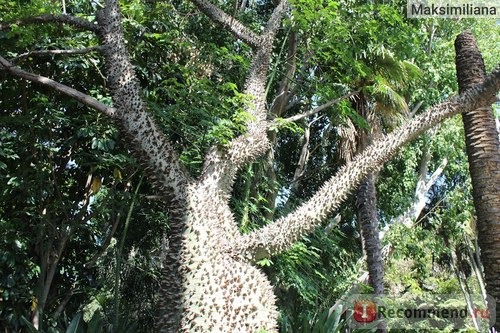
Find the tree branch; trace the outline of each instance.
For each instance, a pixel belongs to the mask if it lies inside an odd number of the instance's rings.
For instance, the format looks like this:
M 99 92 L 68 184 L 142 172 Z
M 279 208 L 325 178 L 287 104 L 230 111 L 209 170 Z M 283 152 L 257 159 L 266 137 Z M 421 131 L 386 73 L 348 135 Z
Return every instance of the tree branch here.
M 69 292 L 66 293 L 66 294 L 62 300 L 57 307 L 52 316 L 55 319 L 59 318 L 59 317 L 65 308 L 67 304 L 75 293 L 76 288 L 74 287 L 72 287 Z
M 85 105 L 95 109 L 111 117 L 115 117 L 115 109 L 106 105 L 94 98 L 77 90 L 60 83 L 49 78 L 25 71 L 14 65 L 4 58 L 0 56 L 0 69 L 6 70 L 8 72 L 17 77 L 25 79 L 29 81 L 38 83 L 53 89 L 75 99 Z
M 412 109 L 409 116 L 410 118 L 414 116 L 416 114 L 423 103 L 423 101 L 419 101 Z
M 336 104 L 345 99 L 349 98 L 354 95 L 358 93 L 360 91 L 356 91 L 342 96 L 338 98 L 327 102 L 313 109 L 303 113 L 299 114 L 283 119 L 282 120 L 290 122 L 296 121 L 310 116 L 320 112 L 329 107 Z
M 274 10 L 266 25 L 266 27 L 263 33 L 263 36 L 270 35 L 274 35 L 276 32 L 280 24 L 282 16 L 288 7 L 288 1 L 286 0 L 281 0 Z
M 185 191 L 190 179 L 187 173 L 181 165 L 176 151 L 148 112 L 146 104 L 142 98 L 141 90 L 138 79 L 128 53 L 121 25 L 121 15 L 118 0 L 106 0 L 105 8 L 97 12 L 97 20 L 102 31 L 99 37 L 102 42 L 105 61 L 108 84 L 116 111 L 116 116 L 124 132 L 129 136 L 131 147 L 140 158 L 153 181 L 168 198 L 170 216 L 180 219 L 184 212 L 186 196 Z
M 95 33 L 99 32 L 100 27 L 94 23 L 96 22 L 90 22 L 81 18 L 70 15 L 61 15 L 47 14 L 43 15 L 23 18 L 15 21 L 0 24 L 0 31 L 8 30 L 14 25 L 23 25 L 44 23 L 48 23 L 65 24 L 70 25 L 78 29 L 91 31 Z
M 11 59 L 12 62 L 16 62 L 27 57 L 34 55 L 44 55 L 48 54 L 53 55 L 74 55 L 90 53 L 94 51 L 98 51 L 101 50 L 101 46 L 93 46 L 95 47 L 91 47 L 79 49 L 70 49 L 44 50 L 40 50 L 30 51 L 17 56 Z
M 105 240 L 102 245 L 97 252 L 95 252 L 91 259 L 86 263 L 83 265 L 86 267 L 92 267 L 96 264 L 97 260 L 105 254 L 117 229 L 119 223 L 121 218 L 121 212 L 118 212 L 112 225 L 111 229 L 106 236 Z
M 263 154 L 269 148 L 270 144 L 267 135 L 268 122 L 267 121 L 266 90 L 267 76 L 275 38 L 278 27 L 282 17 L 288 5 L 287 0 L 282 0 L 273 12 L 268 22 L 259 46 L 254 55 L 251 66 L 245 85 L 245 89 L 244 93 L 253 97 L 252 104 L 247 110 L 255 119 L 249 123 L 247 133 L 232 141 L 229 155 L 231 160 L 237 167 Z
M 294 174 L 292 182 L 297 186 L 299 178 L 304 174 L 309 157 L 310 153 L 309 151 L 310 129 L 312 122 L 305 127 L 301 140 L 303 142 L 301 151 Z
M 413 226 L 416 220 L 420 215 L 425 206 L 426 200 L 425 196 L 433 185 L 434 185 L 438 178 L 442 173 L 447 164 L 447 159 L 445 158 L 437 169 L 433 172 L 428 181 L 425 180 L 427 173 L 419 175 L 419 179 L 416 186 L 415 193 L 411 206 L 403 213 L 397 217 L 380 232 L 380 239 L 382 240 L 385 236 L 388 230 L 394 225 L 403 224 L 409 228 Z M 427 165 L 430 159 L 427 156 L 423 156 L 421 163 Z M 386 249 L 382 251 L 389 252 L 387 244 L 384 248 Z
M 286 108 L 291 96 L 290 91 L 290 84 L 295 75 L 296 69 L 297 40 L 297 33 L 292 30 L 289 35 L 288 46 L 288 50 L 286 58 L 286 62 L 284 74 L 282 79 L 276 96 L 271 104 L 270 111 L 271 115 L 279 117 L 285 112 Z
M 201 179 L 202 180 L 208 177 L 214 177 L 223 190 L 227 192 L 231 189 L 238 169 L 244 164 L 262 155 L 266 150 L 270 148 L 270 144 L 267 134 L 268 123 L 267 120 L 266 91 L 267 76 L 273 48 L 273 44 L 280 19 L 286 9 L 287 1 L 283 0 L 274 11 L 267 25 L 266 32 L 260 39 L 259 45 L 255 48 L 249 73 L 245 83 L 245 94 L 252 97 L 252 101 L 245 109 L 254 119 L 247 124 L 247 132 L 231 141 L 227 154 L 216 147 L 212 147 L 206 157 Z M 191 0 L 197 2 L 201 2 L 206 0 Z
M 235 37 L 241 39 L 251 47 L 255 49 L 260 45 L 259 36 L 253 32 L 245 26 L 239 21 L 233 17 L 227 14 L 218 7 L 214 5 L 208 0 L 190 0 L 195 4 L 198 9 L 206 15 L 213 21 L 222 25 L 226 29 L 232 33 Z
M 454 115 L 471 110 L 475 110 L 493 104 L 496 99 L 496 94 L 500 89 L 500 65 L 484 82 L 448 101 L 437 105 L 416 117 L 386 136 L 382 137 L 369 146 L 350 163 L 341 168 L 339 172 L 329 180 L 308 200 L 288 215 L 251 233 L 243 235 L 233 243 L 234 250 L 253 261 L 275 254 L 288 248 L 299 239 L 312 231 L 324 221 L 346 198 L 352 190 L 356 188 L 368 173 L 380 170 L 385 162 L 395 155 L 398 150 L 404 145 L 433 126 Z

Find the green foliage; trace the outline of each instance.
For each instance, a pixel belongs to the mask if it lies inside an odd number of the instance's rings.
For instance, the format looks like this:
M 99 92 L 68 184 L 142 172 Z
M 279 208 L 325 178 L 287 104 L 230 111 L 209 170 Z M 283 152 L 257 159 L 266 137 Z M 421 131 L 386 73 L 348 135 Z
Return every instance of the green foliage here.
M 0 131 L 0 157 L 3 159 L 9 159 L 14 160 L 19 158 L 19 157 L 15 152 L 13 148 L 13 142 L 15 138 L 15 136 L 11 133 L 6 132 L 2 131 L 1 133 Z M 7 164 L 6 164 L 0 160 L 0 169 L 5 169 L 7 168 Z
M 360 129 L 366 130 L 370 129 L 370 125 L 367 120 L 354 110 L 351 105 L 348 101 L 344 100 L 345 101 L 340 102 L 337 108 L 338 109 L 338 113 L 341 118 L 349 118 L 356 127 Z
M 78 313 L 71 321 L 66 331 L 66 333 L 74 333 L 81 332 L 83 331 L 82 324 L 80 324 L 82 321 L 82 314 L 80 313 Z
M 285 130 L 295 134 L 299 133 L 300 135 L 304 132 L 302 128 L 295 122 L 287 121 L 286 119 L 280 118 L 276 118 L 274 119 L 275 125 L 270 128 L 270 130 L 276 131 L 281 130 Z
M 381 220 L 383 224 L 388 223 L 393 219 L 404 213 L 407 208 L 411 204 L 417 183 L 417 178 L 422 149 L 426 143 L 426 139 L 418 139 L 413 143 L 402 149 L 398 155 L 386 164 L 380 175 L 381 181 L 377 182 L 378 206 L 381 212 Z
M 21 318 L 21 322 L 25 325 L 29 333 L 38 333 L 39 331 L 35 328 L 33 324 L 27 320 L 23 315 Z
M 377 323 L 372 323 L 364 326 L 363 329 L 353 329 L 349 327 L 348 323 L 352 316 L 342 305 L 339 305 L 334 308 L 327 308 L 321 311 L 318 311 L 314 318 L 311 320 L 304 319 L 303 323 L 297 328 L 296 332 L 305 333 L 334 333 L 350 331 L 355 332 L 363 332 L 368 333 L 377 331 Z
M 40 332 L 63 332 L 67 330 L 71 318 L 75 318 L 70 331 L 75 331 L 84 323 L 77 324 L 75 316 L 83 305 L 104 289 L 111 290 L 113 285 L 98 267 L 85 264 L 102 249 L 114 223 L 119 220 L 130 199 L 129 184 L 136 184 L 137 168 L 135 159 L 131 158 L 126 144 L 110 121 L 75 102 L 27 83 L 13 83 L 2 75 L 0 83 L 2 94 L 0 101 L 0 199 L 0 270 L 2 274 L 0 281 L 0 326 L 2 330 L 17 331 L 31 327 L 25 318 L 30 318 L 40 302 L 46 275 L 49 253 L 64 244 L 63 251 L 57 264 L 46 304 L 40 316 Z M 43 55 L 20 58 L 20 65 L 84 91 L 109 104 L 110 99 L 102 88 L 101 59 L 95 54 L 86 54 L 78 57 L 50 56 Z M 2 40 L 1 53 L 13 57 L 34 49 L 62 49 L 81 48 L 95 45 L 96 38 L 87 33 L 73 32 L 71 28 L 45 25 L 39 26 L 18 27 L 0 35 Z M 161 242 L 150 230 L 166 230 L 166 217 L 157 208 L 160 204 L 143 200 L 136 216 L 147 220 L 143 228 L 127 239 L 125 256 L 135 247 L 141 247 L 141 252 L 134 263 L 127 262 L 126 267 L 133 266 L 138 269 L 122 277 L 125 291 L 131 279 L 149 281 L 151 287 L 157 282 L 158 270 L 152 259 L 141 261 L 146 250 L 151 255 Z M 152 293 L 144 288 L 136 288 L 135 303 L 144 310 L 140 313 L 130 306 L 131 317 L 143 325 L 151 320 L 152 308 L 141 304 L 143 300 L 151 301 Z M 42 7 L 39 2 L 30 2 L 29 6 L 17 7 L 16 18 L 51 11 L 57 13 L 54 1 Z M 69 300 L 62 313 L 56 314 L 58 306 L 67 296 Z M 103 303 L 103 312 L 111 313 L 113 302 Z M 121 234 L 123 225 L 119 222 L 115 237 Z M 67 10 L 72 11 L 78 4 L 72 3 Z M 92 180 L 91 193 L 88 186 L 88 179 Z M 31 10 L 32 5 L 43 11 Z M 86 203 L 85 199 L 88 194 L 91 199 Z M 3 16 L 7 21 L 11 16 Z
M 352 264 L 356 259 L 356 255 L 349 251 L 349 240 L 339 232 L 334 232 L 330 235 L 325 235 L 321 229 L 309 238 L 297 243 L 290 250 L 273 260 L 274 265 L 268 268 L 273 283 L 279 288 L 280 304 L 282 311 L 281 321 L 283 332 L 293 331 L 293 327 L 300 326 L 305 322 L 309 322 L 318 314 L 318 309 L 322 309 L 335 302 L 335 300 L 352 282 L 354 270 Z M 319 320 L 316 325 L 325 325 L 326 316 L 323 321 Z

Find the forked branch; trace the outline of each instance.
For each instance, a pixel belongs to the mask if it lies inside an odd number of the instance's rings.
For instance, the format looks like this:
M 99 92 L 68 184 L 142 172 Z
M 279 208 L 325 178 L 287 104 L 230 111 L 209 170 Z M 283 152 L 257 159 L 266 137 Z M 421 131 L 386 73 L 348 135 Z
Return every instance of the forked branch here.
M 360 154 L 350 163 L 342 168 L 338 173 L 327 181 L 309 200 L 305 202 L 293 212 L 258 230 L 241 236 L 234 245 L 235 250 L 251 260 L 257 260 L 277 253 L 286 249 L 299 239 L 312 231 L 334 211 L 353 189 L 355 189 L 368 173 L 380 170 L 385 162 L 391 158 L 404 145 L 433 126 L 456 114 L 488 106 L 495 102 L 497 93 L 500 89 L 500 65 L 484 82 L 454 98 L 431 108 L 408 122 L 388 135 L 376 141 Z
M 261 43 L 254 53 L 249 73 L 245 83 L 245 89 L 244 93 L 252 97 L 252 105 L 246 109 L 255 119 L 248 124 L 248 130 L 246 134 L 235 139 L 231 144 L 230 159 L 238 167 L 252 159 L 263 154 L 269 146 L 269 141 L 266 134 L 268 128 L 267 119 L 266 91 L 267 77 L 272 54 L 274 40 L 283 15 L 288 5 L 287 0 L 282 0 L 273 12 L 266 26 L 264 33 L 261 37 Z
M 275 9 L 266 27 L 264 35 L 259 37 L 260 43 L 255 47 L 248 76 L 246 80 L 244 93 L 252 98 L 251 103 L 246 107 L 246 111 L 253 117 L 252 121 L 248 123 L 246 133 L 232 140 L 228 154 L 229 161 L 219 158 L 220 152 L 214 147 L 207 156 L 202 176 L 208 175 L 212 170 L 222 168 L 223 171 L 218 173 L 221 177 L 226 178 L 223 182 L 228 184 L 224 187 L 229 191 L 234 181 L 236 171 L 244 164 L 262 155 L 270 146 L 267 136 L 267 130 L 268 126 L 267 121 L 266 88 L 268 71 L 273 48 L 273 44 L 280 21 L 287 7 L 287 1 L 283 0 Z M 208 6 L 220 16 L 222 11 L 204 0 L 191 0 L 197 3 L 201 3 Z

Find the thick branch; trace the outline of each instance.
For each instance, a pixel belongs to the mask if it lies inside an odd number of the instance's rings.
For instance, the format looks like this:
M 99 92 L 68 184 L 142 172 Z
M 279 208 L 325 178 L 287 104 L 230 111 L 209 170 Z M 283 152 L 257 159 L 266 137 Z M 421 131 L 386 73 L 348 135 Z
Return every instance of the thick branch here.
M 139 82 L 130 60 L 121 25 L 121 16 L 118 0 L 107 0 L 105 8 L 97 12 L 97 19 L 103 31 L 99 36 L 102 42 L 108 80 L 108 84 L 116 111 L 116 116 L 123 130 L 130 138 L 131 148 L 139 155 L 156 184 L 168 198 L 171 216 L 180 217 L 184 212 L 186 195 L 184 191 L 190 178 L 180 164 L 177 153 L 162 131 L 158 128 L 150 114 L 148 113 L 146 104 L 143 100 Z
M 19 60 L 30 56 L 43 55 L 74 55 L 90 53 L 94 51 L 98 51 L 102 48 L 99 46 L 93 46 L 95 47 L 91 47 L 79 49 L 68 49 L 46 50 L 40 50 L 30 51 L 22 54 L 12 59 L 13 62 L 19 61 Z
M 425 206 L 426 199 L 425 195 L 435 183 L 444 170 L 447 164 L 447 159 L 445 158 L 441 163 L 441 165 L 436 169 L 427 182 L 421 183 L 418 184 L 415 196 L 415 202 L 405 216 L 402 222 L 409 225 L 416 220 Z
M 412 227 L 424 208 L 426 203 L 426 195 L 430 189 L 435 183 L 444 170 L 447 164 L 447 159 L 445 158 L 426 182 L 427 170 L 427 166 L 430 158 L 430 154 L 427 154 L 422 157 L 421 165 L 422 164 L 421 168 L 425 170 L 425 174 L 421 172 L 415 191 L 415 195 L 411 206 L 402 214 L 394 219 L 394 221 L 390 224 L 381 232 L 380 237 L 382 239 L 390 226 L 397 224 L 404 224 L 408 227 Z
M 277 29 L 280 23 L 280 19 L 286 8 L 287 2 L 283 0 L 276 8 L 271 17 L 267 26 L 265 35 L 260 38 L 260 42 L 254 53 L 249 73 L 245 85 L 244 93 L 252 98 L 250 105 L 246 106 L 246 111 L 255 118 L 247 125 L 247 133 L 236 138 L 231 142 L 229 150 L 227 154 L 223 153 L 216 147 L 212 148 L 205 159 L 204 170 L 202 174 L 202 179 L 213 176 L 215 172 L 217 183 L 221 185 L 224 191 L 229 191 L 233 183 L 237 170 L 244 164 L 262 155 L 266 150 L 270 148 L 270 143 L 267 135 L 268 121 L 267 123 L 266 89 L 267 77 L 274 42 Z M 192 0 L 196 2 L 205 0 Z
M 61 15 L 47 14 L 43 15 L 30 17 L 19 19 L 15 21 L 0 24 L 0 31 L 8 30 L 14 25 L 23 25 L 45 23 L 67 24 L 72 26 L 78 29 L 91 31 L 95 33 L 99 33 L 99 26 L 94 23 L 95 22 L 90 22 L 81 18 L 69 15 Z
M 197 7 L 197 8 L 215 22 L 220 24 L 226 29 L 232 33 L 235 37 L 242 40 L 255 50 L 259 45 L 259 36 L 253 32 L 236 19 L 233 17 L 227 14 L 219 8 L 207 0 L 191 0 Z
M 48 78 L 32 73 L 23 70 L 15 66 L 4 58 L 0 56 L 0 68 L 7 71 L 13 75 L 24 79 L 44 85 L 75 99 L 85 105 L 102 112 L 108 116 L 114 117 L 115 113 L 115 109 L 106 105 L 94 98 L 77 90 Z
M 376 141 L 355 158 L 352 162 L 345 166 L 321 187 L 312 198 L 302 204 L 296 211 L 254 232 L 242 236 L 234 245 L 237 251 L 252 261 L 275 254 L 289 247 L 296 241 L 312 231 L 324 221 L 359 184 L 370 172 L 375 172 L 381 169 L 384 163 L 396 154 L 401 147 L 433 126 L 454 115 L 490 105 L 495 102 L 496 98 L 495 94 L 500 90 L 500 67 L 498 67 L 483 84 L 478 85 L 458 96 L 436 106 L 416 117 L 388 135 Z
M 270 144 L 267 135 L 268 124 L 266 120 L 267 115 L 266 96 L 266 90 L 267 76 L 273 47 L 273 43 L 282 17 L 288 5 L 287 0 L 283 0 L 275 9 L 268 23 L 264 34 L 261 38 L 261 42 L 254 55 L 248 77 L 245 84 L 245 94 L 253 97 L 252 104 L 247 110 L 255 119 L 248 126 L 248 130 L 246 134 L 235 139 L 231 144 L 229 155 L 231 162 L 238 167 L 247 162 L 263 154 L 269 148 Z

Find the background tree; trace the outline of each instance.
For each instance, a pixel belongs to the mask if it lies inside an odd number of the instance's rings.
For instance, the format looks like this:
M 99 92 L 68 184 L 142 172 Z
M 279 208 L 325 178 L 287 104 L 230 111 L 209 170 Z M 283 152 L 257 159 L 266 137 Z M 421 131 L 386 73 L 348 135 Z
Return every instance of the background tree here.
M 368 128 L 357 128 L 356 143 L 352 143 L 351 147 L 356 147 L 356 151 L 363 151 L 383 130 L 384 123 L 389 124 L 394 122 L 395 118 L 409 114 L 409 110 L 404 98 L 397 91 L 402 89 L 408 83 L 417 78 L 419 73 L 417 67 L 408 62 L 397 60 L 391 52 L 383 48 L 375 50 L 365 57 L 373 57 L 373 59 L 367 59 L 367 67 L 371 69 L 370 74 L 366 72 L 359 85 L 360 93 L 353 96 L 352 100 L 353 107 L 362 119 L 366 121 Z M 379 235 L 376 186 L 377 174 L 369 174 L 365 180 L 358 189 L 356 195 L 357 215 L 361 230 L 361 234 L 367 259 L 370 285 L 374 288 L 374 292 L 382 295 L 384 290 L 383 279 L 383 262 Z M 343 154 L 349 156 L 353 152 L 348 152 Z
M 462 115 L 464 126 L 467 151 L 472 182 L 474 204 L 477 217 L 478 238 L 484 270 L 487 291 L 496 299 L 498 309 L 500 297 L 499 266 L 500 256 L 498 246 L 500 235 L 500 212 L 497 208 L 500 203 L 500 175 L 498 171 L 500 167 L 500 153 L 499 134 L 496 128 L 496 124 L 491 106 L 466 113 Z M 484 63 L 474 38 L 470 32 L 464 32 L 458 36 L 455 42 L 456 53 L 457 77 L 459 85 L 459 91 L 465 91 L 475 83 L 483 81 L 485 74 Z M 500 313 L 496 313 L 496 326 L 500 326 Z

